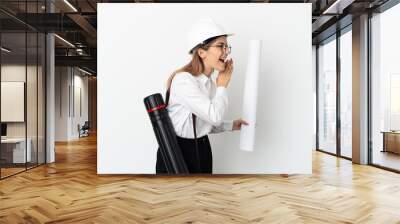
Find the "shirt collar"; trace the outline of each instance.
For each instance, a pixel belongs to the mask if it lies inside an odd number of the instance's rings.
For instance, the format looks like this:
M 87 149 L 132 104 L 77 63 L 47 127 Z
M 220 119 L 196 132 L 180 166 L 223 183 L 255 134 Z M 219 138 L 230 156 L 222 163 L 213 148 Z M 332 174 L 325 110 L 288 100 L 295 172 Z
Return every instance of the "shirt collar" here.
M 209 81 L 211 80 L 211 76 L 209 77 L 208 78 L 205 74 L 201 73 L 201 74 L 197 76 L 197 79 L 204 85 Z

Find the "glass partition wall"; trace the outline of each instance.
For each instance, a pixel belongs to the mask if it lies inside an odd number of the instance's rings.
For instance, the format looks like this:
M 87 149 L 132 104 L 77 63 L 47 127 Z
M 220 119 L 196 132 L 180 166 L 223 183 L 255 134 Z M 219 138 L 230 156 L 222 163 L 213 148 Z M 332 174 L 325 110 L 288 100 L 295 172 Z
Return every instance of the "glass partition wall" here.
M 374 165 L 395 171 L 400 172 L 400 65 L 399 61 L 400 55 L 400 35 L 399 31 L 400 11 L 400 3 L 381 13 L 373 14 L 371 21 L 371 57 L 372 61 L 371 76 L 371 82 L 370 119 L 372 123 L 371 127 L 371 138 L 372 142 L 370 152 L 370 162 Z
M 369 119 L 369 141 L 368 164 L 400 173 L 400 64 L 398 60 L 400 56 L 400 34 L 397 29 L 400 19 L 400 5 L 394 1 L 390 1 L 373 12 L 369 18 L 368 34 L 369 44 L 369 91 L 368 95 Z M 317 124 L 317 150 L 325 152 L 349 159 L 352 158 L 352 58 L 352 34 L 351 25 L 339 31 L 335 35 L 325 40 L 317 46 Z
M 349 159 L 352 157 L 352 150 L 351 146 L 352 140 L 352 65 L 352 43 L 351 24 L 332 36 L 323 41 L 318 45 L 317 50 L 317 113 L 318 117 L 317 132 L 317 150 Z
M 336 36 L 334 36 L 319 45 L 317 52 L 318 56 L 318 100 L 318 135 L 318 149 L 329 153 L 336 154 L 336 125 L 336 81 L 337 77 L 336 70 Z
M 2 32 L 1 37 L 2 54 L 1 59 L 1 115 L 1 122 L 2 132 L 0 149 L 1 151 L 1 178 L 26 170 L 26 165 L 31 161 L 31 150 L 26 151 L 26 109 L 25 104 L 27 68 L 26 63 L 26 32 L 12 33 L 6 33 Z
M 349 158 L 352 158 L 352 38 L 351 25 L 341 32 L 343 33 L 340 37 L 339 62 L 340 66 L 340 131 L 340 145 L 341 143 L 340 152 L 341 156 Z
M 0 151 L 0 179 L 4 178 L 37 166 L 41 164 L 45 163 L 45 57 L 45 34 L 26 24 L 20 21 L 16 21 L 12 16 L 1 11 L 0 14 L 0 44 L 1 48 L 0 65 L 1 96 L 0 101 L 1 138 Z M 22 12 L 36 13 L 44 9 L 38 5 L 43 5 L 42 1 L 29 2 L 25 1 L 23 2 L 18 2 L 18 6 Z

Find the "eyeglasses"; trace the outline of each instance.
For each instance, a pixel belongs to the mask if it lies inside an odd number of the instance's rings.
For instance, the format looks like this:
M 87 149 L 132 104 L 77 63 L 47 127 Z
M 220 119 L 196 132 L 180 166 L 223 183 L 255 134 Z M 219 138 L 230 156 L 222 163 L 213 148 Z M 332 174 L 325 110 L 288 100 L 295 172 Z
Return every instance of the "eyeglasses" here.
M 226 51 L 228 54 L 231 53 L 231 45 L 220 44 L 218 45 L 213 45 L 208 47 L 217 47 L 221 49 L 222 51 Z

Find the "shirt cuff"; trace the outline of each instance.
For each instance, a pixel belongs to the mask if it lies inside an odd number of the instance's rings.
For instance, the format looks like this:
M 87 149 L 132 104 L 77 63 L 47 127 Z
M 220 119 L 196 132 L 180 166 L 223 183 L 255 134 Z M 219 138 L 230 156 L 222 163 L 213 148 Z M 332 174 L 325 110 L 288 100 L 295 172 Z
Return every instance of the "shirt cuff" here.
M 216 96 L 222 96 L 227 97 L 227 92 L 226 87 L 220 86 L 218 88 L 217 86 L 216 92 Z
M 226 131 L 233 131 L 233 120 L 229 120 L 231 121 L 224 121 L 223 124 L 223 129 Z

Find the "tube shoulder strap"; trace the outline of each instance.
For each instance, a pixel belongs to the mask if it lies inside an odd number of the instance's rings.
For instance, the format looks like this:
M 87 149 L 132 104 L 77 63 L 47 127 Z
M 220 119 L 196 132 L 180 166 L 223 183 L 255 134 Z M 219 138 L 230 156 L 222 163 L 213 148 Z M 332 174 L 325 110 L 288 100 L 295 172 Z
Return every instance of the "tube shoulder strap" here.
M 196 129 L 196 118 L 197 118 L 195 114 L 192 113 L 193 127 L 194 136 L 195 146 L 196 153 L 198 165 L 198 168 L 199 172 L 202 172 L 202 170 L 201 166 L 199 153 L 198 144 Z
M 199 172 L 202 172 L 200 161 L 198 146 L 197 136 L 196 127 L 196 120 L 197 116 L 193 113 L 192 112 L 193 129 L 195 143 L 195 147 L 197 159 Z M 170 85 L 166 92 L 166 106 L 168 106 L 170 97 L 170 92 L 171 90 Z M 173 77 L 172 77 L 171 82 L 172 84 L 172 81 Z

